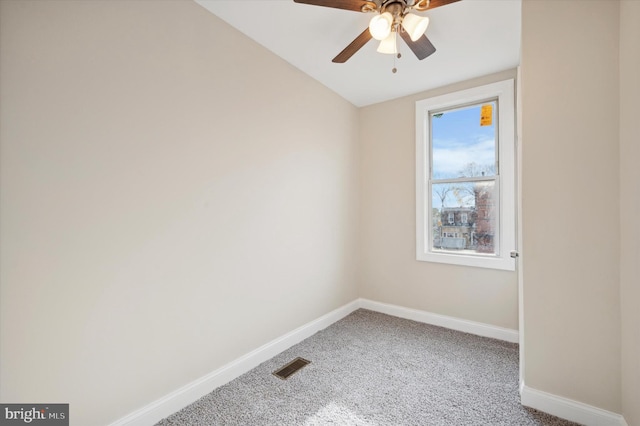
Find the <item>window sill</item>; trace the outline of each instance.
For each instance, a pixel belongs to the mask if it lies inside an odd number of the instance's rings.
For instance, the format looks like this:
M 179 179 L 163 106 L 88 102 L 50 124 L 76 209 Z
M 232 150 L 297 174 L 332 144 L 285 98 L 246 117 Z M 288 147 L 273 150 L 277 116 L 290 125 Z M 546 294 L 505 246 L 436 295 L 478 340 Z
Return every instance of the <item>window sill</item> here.
M 431 252 L 427 253 L 418 253 L 417 260 L 420 261 L 440 263 L 483 268 L 511 271 L 515 271 L 515 259 L 508 257 L 501 257 L 477 255 L 454 254 L 444 253 Z

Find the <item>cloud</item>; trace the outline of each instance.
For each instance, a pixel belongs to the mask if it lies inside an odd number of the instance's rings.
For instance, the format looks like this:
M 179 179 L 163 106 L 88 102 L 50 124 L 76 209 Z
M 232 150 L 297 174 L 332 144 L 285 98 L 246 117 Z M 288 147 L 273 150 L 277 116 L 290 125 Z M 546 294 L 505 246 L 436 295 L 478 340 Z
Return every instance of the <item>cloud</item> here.
M 481 166 L 488 165 L 486 166 L 494 165 L 496 156 L 495 147 L 495 139 L 484 136 L 480 136 L 469 142 L 470 141 L 448 140 L 434 140 L 433 145 L 433 156 L 434 176 L 441 178 L 459 177 L 459 173 L 470 163 L 475 163 Z

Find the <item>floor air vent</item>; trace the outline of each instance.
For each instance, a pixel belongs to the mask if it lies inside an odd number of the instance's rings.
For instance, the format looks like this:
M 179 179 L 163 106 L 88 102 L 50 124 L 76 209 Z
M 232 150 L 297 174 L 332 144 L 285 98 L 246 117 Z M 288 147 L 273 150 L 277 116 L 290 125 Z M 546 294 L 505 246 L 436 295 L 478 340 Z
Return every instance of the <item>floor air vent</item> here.
M 281 379 L 285 380 L 311 362 L 307 360 L 299 357 L 292 361 L 281 368 L 273 372 L 274 375 Z

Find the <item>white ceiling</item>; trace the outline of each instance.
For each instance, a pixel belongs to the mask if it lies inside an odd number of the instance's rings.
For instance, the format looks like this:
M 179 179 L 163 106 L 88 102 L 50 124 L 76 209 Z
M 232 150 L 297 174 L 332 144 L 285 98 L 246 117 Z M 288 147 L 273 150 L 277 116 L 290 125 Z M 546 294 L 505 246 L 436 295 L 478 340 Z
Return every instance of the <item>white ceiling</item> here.
M 359 107 L 392 99 L 480 76 L 516 67 L 520 57 L 520 24 L 521 0 L 464 0 L 422 13 L 431 19 L 426 34 L 438 51 L 420 62 L 401 39 L 398 44 L 402 58 L 396 61 L 397 74 L 391 71 L 394 66 L 394 56 L 376 53 L 377 42 L 373 39 L 344 64 L 335 64 L 330 61 L 367 27 L 372 14 L 295 3 L 291 0 L 194 0 L 198 3 L 246 35 Z

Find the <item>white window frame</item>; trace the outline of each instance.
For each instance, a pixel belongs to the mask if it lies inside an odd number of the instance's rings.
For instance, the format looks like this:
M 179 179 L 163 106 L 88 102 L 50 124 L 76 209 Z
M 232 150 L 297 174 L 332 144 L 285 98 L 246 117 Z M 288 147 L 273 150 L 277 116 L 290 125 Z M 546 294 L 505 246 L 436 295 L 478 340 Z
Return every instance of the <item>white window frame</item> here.
M 510 257 L 510 251 L 516 249 L 515 148 L 515 107 L 514 80 L 510 79 L 426 99 L 416 102 L 416 258 L 420 261 L 434 262 L 515 271 L 515 259 Z M 445 110 L 465 105 L 480 103 L 491 99 L 497 99 L 497 123 L 498 177 L 499 209 L 497 229 L 499 233 L 495 255 L 434 251 L 432 247 L 433 236 L 431 223 L 432 201 L 430 191 L 431 144 L 429 115 L 431 111 Z

